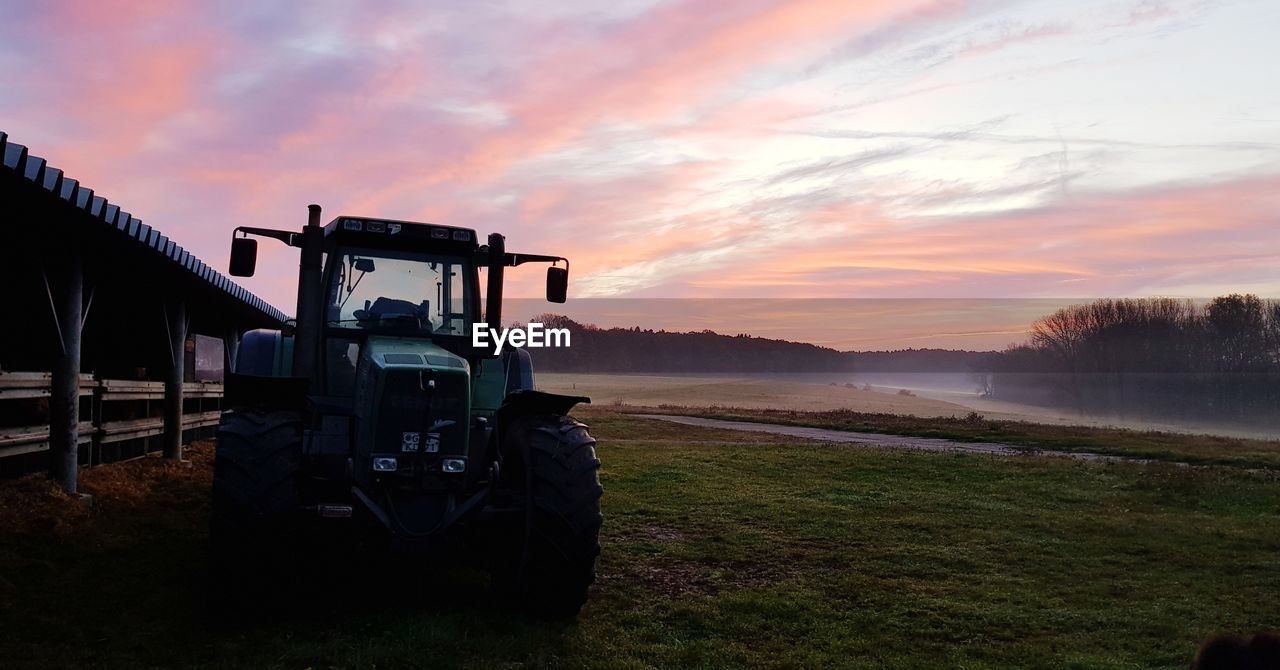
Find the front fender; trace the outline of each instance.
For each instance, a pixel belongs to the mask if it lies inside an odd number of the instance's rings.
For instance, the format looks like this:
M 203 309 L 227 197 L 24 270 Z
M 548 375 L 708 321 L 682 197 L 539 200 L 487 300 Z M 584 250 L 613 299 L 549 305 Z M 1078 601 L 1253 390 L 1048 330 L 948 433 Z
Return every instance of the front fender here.
M 565 415 L 576 405 L 580 403 L 590 404 L 590 397 L 557 394 L 534 390 L 520 389 L 507 395 L 497 413 L 498 430 L 502 430 L 516 417 L 540 414 Z
M 305 409 L 310 384 L 307 378 L 262 376 L 234 373 L 225 374 L 223 404 L 224 410 L 236 407 L 261 407 L 301 411 Z

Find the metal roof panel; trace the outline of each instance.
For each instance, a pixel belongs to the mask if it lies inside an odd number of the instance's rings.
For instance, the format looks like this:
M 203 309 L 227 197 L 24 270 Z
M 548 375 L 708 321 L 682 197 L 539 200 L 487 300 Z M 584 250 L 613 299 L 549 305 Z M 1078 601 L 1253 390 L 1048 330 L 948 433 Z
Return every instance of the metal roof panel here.
M 60 182 L 62 178 L 63 170 L 57 168 L 47 167 L 43 179 L 43 185 L 45 189 L 56 194 L 59 192 Z
M 63 199 L 72 203 L 76 202 L 79 189 L 78 186 L 78 180 L 67 178 L 63 178 L 59 195 Z
M 29 181 L 38 182 L 46 163 L 45 159 L 37 156 L 32 156 L 28 155 L 26 163 L 22 171 L 23 174 Z
M 21 144 L 13 143 L 6 143 L 3 159 L 4 166 L 15 171 L 19 171 L 22 167 L 26 160 L 27 152 L 27 148 Z

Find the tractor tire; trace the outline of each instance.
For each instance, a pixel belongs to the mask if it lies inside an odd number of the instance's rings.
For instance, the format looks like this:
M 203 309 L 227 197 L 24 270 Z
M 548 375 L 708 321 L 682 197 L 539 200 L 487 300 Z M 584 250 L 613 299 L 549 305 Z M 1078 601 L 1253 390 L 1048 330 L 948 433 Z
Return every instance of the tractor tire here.
M 299 526 L 298 480 L 302 465 L 301 418 L 294 412 L 236 408 L 223 413 L 217 434 L 210 528 L 211 564 L 210 604 L 215 611 L 243 613 L 270 607 L 290 580 Z
M 504 438 L 504 463 L 510 465 L 503 478 L 522 491 L 527 521 L 515 530 L 523 536 L 511 545 L 514 550 L 506 557 L 509 573 L 495 576 L 497 581 L 505 582 L 527 612 L 539 618 L 560 619 L 576 616 L 586 602 L 589 588 L 595 579 L 595 563 L 600 551 L 599 534 L 602 523 L 600 502 L 603 491 L 598 474 L 600 463 L 595 452 L 596 441 L 589 435 L 586 425 L 566 416 L 538 415 L 514 419 L 506 430 Z

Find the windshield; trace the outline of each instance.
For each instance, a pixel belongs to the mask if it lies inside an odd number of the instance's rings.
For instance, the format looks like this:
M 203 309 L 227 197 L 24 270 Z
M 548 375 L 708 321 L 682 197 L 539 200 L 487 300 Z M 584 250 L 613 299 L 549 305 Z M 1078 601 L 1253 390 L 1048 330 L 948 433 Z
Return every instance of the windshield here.
M 330 261 L 326 322 L 331 327 L 358 329 L 399 329 L 445 335 L 467 335 L 469 331 L 471 298 L 469 284 L 466 280 L 467 265 L 460 258 L 364 249 L 339 249 Z

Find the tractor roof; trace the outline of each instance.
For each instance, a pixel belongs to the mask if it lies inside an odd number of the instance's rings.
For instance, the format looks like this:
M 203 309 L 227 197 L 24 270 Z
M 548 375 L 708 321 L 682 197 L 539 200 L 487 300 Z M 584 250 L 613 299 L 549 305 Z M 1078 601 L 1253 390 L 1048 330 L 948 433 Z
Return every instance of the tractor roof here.
M 325 236 L 337 236 L 345 243 L 364 245 L 383 248 L 436 248 L 454 250 L 474 250 L 478 244 L 476 232 L 472 229 L 439 225 L 430 223 L 411 222 L 364 217 L 339 216 L 325 226 Z

